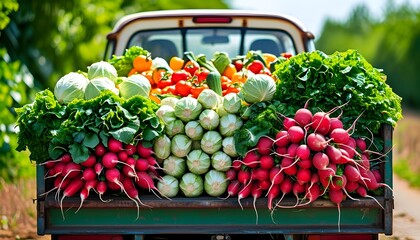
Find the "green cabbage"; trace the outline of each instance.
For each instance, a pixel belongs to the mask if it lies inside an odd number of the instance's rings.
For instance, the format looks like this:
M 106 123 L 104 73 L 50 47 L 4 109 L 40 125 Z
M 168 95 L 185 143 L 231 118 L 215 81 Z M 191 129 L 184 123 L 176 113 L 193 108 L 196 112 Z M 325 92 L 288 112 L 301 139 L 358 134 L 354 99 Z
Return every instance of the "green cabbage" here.
M 199 122 L 202 127 L 207 130 L 211 130 L 216 129 L 219 125 L 219 116 L 216 112 L 216 111 L 209 109 L 205 109 L 199 116 Z
M 198 149 L 191 151 L 187 156 L 187 158 L 186 163 L 189 170 L 191 172 L 198 175 L 206 173 L 209 169 L 210 165 L 211 165 L 210 156 L 204 152 L 200 149 Z
M 197 100 L 202 104 L 203 108 L 208 109 L 215 109 L 221 102 L 221 98 L 217 93 L 210 89 L 204 89 L 198 96 Z
M 83 99 L 84 97 L 86 86 L 88 85 L 89 81 L 84 75 L 76 72 L 71 72 L 60 78 L 57 82 L 54 89 L 54 95 L 58 102 L 62 104 L 66 104 L 70 102 L 74 99 Z
M 190 151 L 192 147 L 192 140 L 185 135 L 181 134 L 176 134 L 171 140 L 171 153 L 174 155 L 178 157 L 185 157 Z
M 227 189 L 228 183 L 225 172 L 221 172 L 216 170 L 211 170 L 205 175 L 204 180 L 204 189 L 207 194 L 214 197 L 218 197 L 225 193 Z
M 159 107 L 159 108 L 156 112 L 157 117 L 162 120 L 165 124 L 169 124 L 169 123 L 174 121 L 177 119 L 175 115 L 175 109 L 172 107 L 168 105 L 163 105 Z
M 189 121 L 185 126 L 185 134 L 190 138 L 193 140 L 199 140 L 202 138 L 204 131 L 203 127 L 202 127 L 198 121 Z
M 257 74 L 250 76 L 244 84 L 240 92 L 240 96 L 248 103 L 254 103 L 272 100 L 276 91 L 276 83 L 272 77 L 265 74 Z
M 117 76 L 117 71 L 114 66 L 109 63 L 104 61 L 94 63 L 88 67 L 88 71 L 87 75 L 88 79 L 93 80 L 91 79 L 105 77 L 109 79 L 115 83 L 117 79 L 118 75 Z
M 219 130 L 222 136 L 228 137 L 229 136 L 233 136 L 235 131 L 242 127 L 243 123 L 242 119 L 236 115 L 234 114 L 229 114 L 222 117 L 221 117 L 219 126 Z
M 101 92 L 105 90 L 109 90 L 116 94 L 117 95 L 119 95 L 119 91 L 111 80 L 105 77 L 98 77 L 89 81 L 88 85 L 86 87 L 85 94 L 85 98 L 86 100 L 94 98 L 100 95 Z
M 148 79 L 144 76 L 140 74 L 136 74 L 126 78 L 122 78 L 123 81 L 119 84 L 119 86 L 120 96 L 124 98 L 129 98 L 133 96 L 140 95 L 144 97 L 149 97 L 149 96 L 151 89 L 151 85 Z
M 155 156 L 159 159 L 165 159 L 169 157 L 171 152 L 170 146 L 171 142 L 170 138 L 167 135 L 163 134 L 155 139 L 153 145 L 153 151 Z
M 171 155 L 166 159 L 163 162 L 163 171 L 167 174 L 172 176 L 176 178 L 179 178 L 185 174 L 187 168 L 185 160 L 182 158 Z
M 187 173 L 182 176 L 179 186 L 181 190 L 187 198 L 188 197 L 196 197 L 200 196 L 203 192 L 204 191 L 203 180 L 201 176 L 191 173 Z
M 197 118 L 200 114 L 202 110 L 202 106 L 198 101 L 198 100 L 192 97 L 183 97 L 176 103 L 175 108 L 175 116 L 181 119 L 182 121 L 187 122 L 197 119 Z
M 212 155 L 211 158 L 211 164 L 213 168 L 219 171 L 225 172 L 226 171 L 230 168 L 232 164 L 232 160 L 231 157 L 222 151 L 218 151 Z
M 175 177 L 168 175 L 164 175 L 157 183 L 157 187 L 160 193 L 166 197 L 171 198 L 169 197 L 174 197 L 178 194 L 179 190 L 179 181 Z
M 212 131 L 207 131 L 203 136 L 200 143 L 201 143 L 201 149 L 205 152 L 209 154 L 212 154 L 220 150 L 222 146 L 222 137 L 219 132 L 211 130 Z

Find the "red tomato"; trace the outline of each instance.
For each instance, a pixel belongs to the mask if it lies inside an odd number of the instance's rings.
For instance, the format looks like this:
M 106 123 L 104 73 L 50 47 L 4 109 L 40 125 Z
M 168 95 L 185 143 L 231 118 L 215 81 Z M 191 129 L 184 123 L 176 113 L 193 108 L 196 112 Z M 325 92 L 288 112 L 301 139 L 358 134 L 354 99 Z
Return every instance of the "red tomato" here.
M 175 95 L 177 95 L 178 94 L 176 90 L 175 85 L 172 85 L 165 87 L 162 91 L 163 94 L 169 93 Z
M 188 72 L 189 72 L 192 77 L 199 67 L 199 64 L 197 62 L 190 60 L 192 61 L 189 61 L 185 64 L 183 69 Z
M 233 63 L 237 71 L 238 72 L 242 70 L 244 64 L 243 64 L 242 60 L 235 60 Z
M 187 71 L 183 70 L 178 70 L 180 71 L 174 71 L 171 76 L 171 80 L 173 84 L 175 84 L 181 80 L 187 80 L 191 75 Z
M 284 57 L 287 59 L 291 58 L 293 55 L 291 53 L 287 52 L 283 53 L 280 55 Z
M 208 86 L 204 84 L 203 85 L 195 87 L 192 88 L 190 92 L 191 92 L 192 97 L 197 98 L 198 98 L 199 94 L 205 89 L 208 89 Z
M 202 83 L 207 77 L 210 71 L 207 69 L 203 67 L 198 68 L 194 74 L 197 78 L 198 83 Z
M 191 91 L 192 87 L 192 86 L 191 82 L 185 81 L 186 80 L 181 80 L 175 84 L 175 88 L 177 93 L 181 96 L 184 97 L 189 95 Z
M 247 69 L 254 73 L 255 74 L 262 72 L 260 71 L 264 69 L 264 63 L 262 63 L 262 62 L 258 60 L 256 60 L 252 61 L 248 66 Z
M 161 89 L 162 89 L 168 86 L 172 85 L 172 83 L 170 79 L 164 79 L 160 80 L 157 84 L 157 87 Z

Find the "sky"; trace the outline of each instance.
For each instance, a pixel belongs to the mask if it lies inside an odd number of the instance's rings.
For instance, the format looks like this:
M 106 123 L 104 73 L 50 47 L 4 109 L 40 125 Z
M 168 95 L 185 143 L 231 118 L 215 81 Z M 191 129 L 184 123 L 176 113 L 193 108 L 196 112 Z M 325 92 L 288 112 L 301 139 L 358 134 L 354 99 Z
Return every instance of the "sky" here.
M 261 11 L 277 13 L 283 13 L 297 18 L 301 20 L 306 28 L 314 34 L 316 38 L 320 36 L 324 21 L 328 18 L 344 22 L 355 7 L 361 4 L 366 5 L 374 16 L 380 17 L 384 10 L 388 0 L 306 0 L 229 0 L 230 4 L 232 8 L 237 9 L 257 10 Z M 420 4 L 420 0 L 392 0 L 397 5 L 408 2 L 413 7 L 419 8 Z

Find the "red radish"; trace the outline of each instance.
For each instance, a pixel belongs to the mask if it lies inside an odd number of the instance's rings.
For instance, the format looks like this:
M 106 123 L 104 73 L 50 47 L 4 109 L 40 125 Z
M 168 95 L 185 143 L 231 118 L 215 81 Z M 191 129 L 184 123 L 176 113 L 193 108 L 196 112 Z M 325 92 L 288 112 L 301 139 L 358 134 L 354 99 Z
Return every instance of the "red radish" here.
M 93 168 L 85 168 L 82 173 L 82 178 L 86 181 L 91 181 L 95 179 L 96 179 L 96 174 Z
M 101 143 L 99 143 L 95 148 L 95 155 L 99 157 L 103 156 L 106 152 L 106 150 L 105 146 Z
M 310 186 L 307 188 L 305 196 L 303 198 L 307 200 L 308 201 L 302 204 L 299 204 L 299 206 L 302 206 L 307 205 L 313 202 L 321 196 L 321 191 L 320 187 L 317 183 L 313 183 L 312 179 L 311 182 Z
M 242 170 L 238 171 L 238 181 L 242 184 L 248 184 L 248 183 L 251 179 L 251 172 L 241 169 Z
M 300 108 L 302 109 L 299 109 L 295 112 L 294 119 L 300 126 L 304 127 L 311 123 L 312 121 L 312 114 L 309 110 L 305 108 Z
M 292 118 L 286 117 L 283 119 L 283 127 L 286 131 L 287 130 L 291 127 L 296 125 L 296 121 Z
M 61 199 L 60 200 L 60 206 L 63 218 L 64 219 L 65 219 L 62 204 L 65 197 L 70 197 L 77 193 L 78 192 L 84 187 L 85 183 L 85 182 L 83 179 L 79 178 L 75 178 L 71 180 L 71 181 L 68 185 L 63 191 L 63 195 Z
M 340 164 L 344 163 L 342 157 L 343 154 L 342 153 L 339 149 L 331 145 L 329 145 L 325 148 L 325 152 L 328 157 L 330 161 L 336 164 Z M 346 160 L 345 162 L 347 162 Z
M 136 146 L 135 146 L 132 144 L 125 144 L 124 147 L 125 152 L 130 156 L 134 156 L 132 155 L 136 154 L 137 149 Z
M 117 154 L 113 152 L 107 152 L 102 158 L 102 163 L 105 168 L 110 169 L 114 169 L 117 165 L 119 163 L 123 164 L 130 167 L 134 171 L 135 171 L 134 166 L 132 166 L 124 162 L 120 161 L 119 160 Z
M 59 163 L 57 162 L 66 163 L 72 162 L 72 158 L 70 154 L 71 153 L 66 153 L 59 157 L 58 159 L 46 161 L 40 164 L 40 165 L 44 165 L 48 168 L 52 168 L 55 164 L 53 163 Z
M 102 158 L 102 165 L 106 168 L 111 169 L 115 168 L 118 163 L 120 162 L 116 153 L 114 152 L 106 152 Z
M 304 193 L 305 192 L 307 188 L 307 184 L 301 184 L 297 182 L 294 182 L 293 185 L 292 190 L 293 194 L 296 198 L 296 204 L 293 206 L 291 207 L 295 207 L 298 205 L 300 198 L 299 200 L 299 195 L 300 193 Z
M 254 168 L 258 167 L 260 161 L 259 160 L 260 157 L 257 151 L 250 151 L 246 153 L 242 161 L 244 165 L 250 168 Z
M 279 184 L 283 181 L 284 177 L 284 175 L 280 168 L 278 167 L 274 167 L 270 170 L 269 175 L 269 179 L 273 185 L 275 184 Z
M 276 155 L 280 156 L 284 156 L 282 157 L 286 156 L 287 152 L 287 147 L 276 147 L 275 151 L 276 153 Z
M 146 156 L 146 160 L 147 160 L 149 165 L 152 166 L 157 166 L 159 165 L 156 159 L 156 158 L 151 155 L 147 157 Z
M 53 170 L 54 170 L 54 174 L 53 176 L 63 175 L 62 174 L 62 173 L 66 165 L 66 163 L 59 162 L 55 164 Z
M 257 145 L 256 147 L 259 154 L 264 155 L 269 155 L 272 151 L 272 147 L 274 142 L 271 138 L 263 136 L 262 138 L 261 136 L 257 143 Z
M 328 169 L 328 166 L 330 162 L 329 158 L 325 153 L 321 152 L 318 152 L 314 154 L 312 158 L 312 163 L 315 168 L 319 170 L 323 170 Z
M 61 190 L 67 187 L 71 180 L 68 178 L 64 179 L 64 182 L 62 176 L 58 176 L 54 178 L 53 188 L 39 195 L 42 196 L 46 195 L 55 190 Z
M 267 195 L 267 201 L 268 209 L 271 210 L 273 209 L 273 201 L 280 193 L 280 185 L 278 184 L 274 184 L 276 185 L 272 185 L 272 187 L 268 190 Z
M 153 152 L 153 151 L 151 147 L 144 147 L 142 143 L 140 141 L 137 145 L 137 153 L 141 156 L 139 157 L 146 158 L 154 153 Z
M 314 114 L 312 118 L 312 122 L 311 127 L 314 131 L 323 135 L 327 135 L 329 131 L 331 123 L 330 122 L 330 118 L 328 113 L 322 112 L 318 112 Z
M 77 210 L 74 212 L 76 213 L 80 210 L 83 204 L 84 200 L 88 198 L 89 194 L 89 190 L 88 189 L 84 187 L 80 192 L 80 197 L 81 201 L 79 206 Z
M 142 205 L 144 205 L 141 200 L 140 200 L 138 191 L 135 186 L 131 178 L 125 178 L 122 182 L 123 185 L 126 191 L 126 193 L 127 197 L 135 203 L 137 207 L 137 218 L 135 219 L 138 219 L 139 215 L 139 203 Z
M 350 137 L 347 143 L 342 145 L 340 145 L 340 149 L 344 150 L 348 153 L 348 157 L 351 159 L 353 159 L 355 154 L 357 153 L 356 150 L 356 142 L 354 138 Z
M 103 167 L 102 163 L 98 162 L 94 165 L 94 170 L 95 172 L 98 176 L 102 173 Z
M 356 189 L 357 195 L 358 193 L 361 197 L 365 197 L 373 199 L 383 210 L 384 208 L 375 197 L 368 195 L 367 192 L 366 188 L 362 186 L 360 186 Z
M 297 150 L 299 146 L 299 144 L 295 143 L 293 143 L 289 145 L 287 149 L 287 156 L 290 158 L 295 158 L 297 153 Z
M 301 168 L 306 168 L 308 169 L 312 167 L 313 165 L 312 163 L 312 159 L 308 159 L 310 158 L 306 159 L 302 159 L 297 162 L 297 165 Z
M 238 171 L 240 170 L 242 165 L 242 161 L 238 160 L 234 160 L 233 162 L 232 160 L 232 168 L 237 171 Z
M 299 143 L 303 140 L 305 136 L 305 132 L 302 127 L 298 126 L 292 126 L 287 130 L 289 141 L 293 143 Z
M 121 151 L 117 153 L 118 159 L 123 162 L 126 162 L 127 158 L 128 160 L 128 155 L 126 151 Z
M 105 181 L 100 181 L 97 183 L 96 190 L 98 193 L 99 197 L 102 202 L 108 202 L 112 200 L 106 200 L 106 201 L 102 199 L 102 196 L 106 193 L 107 189 L 107 185 Z
M 275 164 L 274 158 L 270 155 L 265 155 L 261 156 L 259 160 L 260 160 L 260 167 L 264 169 L 267 169 L 268 170 L 273 168 Z
M 73 162 L 68 162 L 63 169 L 62 173 L 61 174 L 64 178 L 68 177 L 69 178 L 74 178 L 78 176 L 82 170 L 81 169 L 81 165 L 78 164 Z
M 136 178 L 137 176 L 136 172 L 131 167 L 124 165 L 122 168 L 122 173 L 123 171 L 124 175 L 130 178 Z
M 227 190 L 228 195 L 227 198 L 232 196 L 236 196 L 239 193 L 241 184 L 239 181 L 235 180 L 231 181 L 228 185 Z
M 289 140 L 288 132 L 284 130 L 281 130 L 276 134 L 274 143 L 279 147 L 284 147 L 288 145 L 290 141 Z
M 329 135 L 332 140 L 336 143 L 346 144 L 348 141 L 350 137 L 348 130 L 346 130 L 342 128 L 337 128 L 332 131 L 331 131 L 330 135 Z
M 340 232 L 340 225 L 341 213 L 340 209 L 341 203 L 346 197 L 346 196 L 343 191 L 343 190 L 339 189 L 341 190 L 334 191 L 336 190 L 330 190 L 328 193 L 330 200 L 337 205 L 338 213 L 338 232 Z
M 378 183 L 381 182 L 382 182 L 382 176 L 379 170 L 380 169 L 372 169 L 371 171 L 373 174 L 375 178 Z
M 302 185 L 305 183 L 309 182 L 311 178 L 311 170 L 307 168 L 299 168 L 296 175 L 297 182 Z
M 259 186 L 262 190 L 267 190 L 269 189 L 271 185 L 271 181 L 269 179 L 265 179 L 267 180 L 261 181 L 258 182 Z
M 233 180 L 237 179 L 237 171 L 235 169 L 231 168 L 229 168 L 226 172 L 226 177 L 229 181 L 233 181 Z
M 282 195 L 275 207 L 279 207 L 280 205 L 280 203 L 284 197 L 285 196 L 292 191 L 293 187 L 293 183 L 290 177 L 285 177 L 283 181 L 279 184 L 280 190 L 282 193 Z
M 330 128 L 329 132 L 332 133 L 330 132 L 337 128 L 343 128 L 343 124 L 341 120 L 337 117 L 334 117 L 330 119 Z
M 307 137 L 307 144 L 310 149 L 314 151 L 319 152 L 323 150 L 327 147 L 328 143 L 324 136 L 318 133 L 310 133 Z
M 123 144 L 122 142 L 118 140 L 113 137 L 109 137 L 107 142 L 109 151 L 114 152 L 112 153 L 117 153 L 125 149 L 123 149 Z
M 153 192 L 158 198 L 160 198 L 157 193 L 158 193 L 166 198 L 164 194 L 161 194 L 161 193 L 155 185 L 155 184 L 151 176 L 148 174 L 144 172 L 138 172 L 136 173 L 138 178 L 135 181 L 136 184 L 140 187 L 144 189 L 148 189 L 148 190 Z
M 345 189 L 346 191 L 351 193 L 352 192 L 357 191 L 355 190 L 359 187 L 359 183 L 357 182 L 351 181 L 347 181 L 347 183 L 345 187 Z
M 357 148 L 362 152 L 365 152 L 367 148 L 367 146 L 366 141 L 362 138 L 357 138 L 355 139 Z
M 254 180 L 263 181 L 267 179 L 269 179 L 269 170 L 261 168 L 251 169 L 251 179 Z
M 89 156 L 84 162 L 80 163 L 80 165 L 85 167 L 89 168 L 93 167 L 96 163 L 97 160 L 95 155 L 89 155 Z
M 359 170 L 355 167 L 349 164 L 346 164 L 344 168 L 344 174 L 347 178 L 348 181 L 358 182 L 361 178 Z
M 254 183 L 252 187 L 251 194 L 253 198 L 253 206 L 255 211 L 256 217 L 256 224 L 258 224 L 258 212 L 256 206 L 256 200 L 262 196 L 263 190 L 260 188 L 258 183 Z
M 243 209 L 242 205 L 240 201 L 242 199 L 248 197 L 251 193 L 253 184 L 251 183 L 253 182 L 249 182 L 249 183 L 243 185 L 238 194 L 238 202 L 241 208 L 242 209 Z
M 329 186 L 329 190 L 337 190 L 335 191 L 345 188 L 346 182 L 347 184 L 347 180 L 345 176 L 346 175 L 340 175 L 342 176 L 337 175 L 335 176 L 333 176 L 331 182 Z
M 149 167 L 149 164 L 147 160 L 143 158 L 137 158 L 139 159 L 135 160 L 135 169 L 138 171 L 147 171 Z
M 122 186 L 121 179 L 121 174 L 119 170 L 115 168 L 110 168 L 105 171 L 105 176 L 106 180 L 117 185 L 124 191 L 123 184 Z
M 280 164 L 282 171 L 286 174 L 292 176 L 290 175 L 295 175 L 297 172 L 297 167 L 296 162 L 298 161 L 290 158 L 283 158 Z
M 296 149 L 296 157 L 300 159 L 308 159 L 310 156 L 311 152 L 307 145 L 306 144 L 303 144 L 299 145 Z
M 280 163 L 281 169 L 284 173 L 291 176 L 296 174 L 298 169 L 296 168 L 298 167 L 297 163 L 299 160 L 300 159 L 283 158 Z

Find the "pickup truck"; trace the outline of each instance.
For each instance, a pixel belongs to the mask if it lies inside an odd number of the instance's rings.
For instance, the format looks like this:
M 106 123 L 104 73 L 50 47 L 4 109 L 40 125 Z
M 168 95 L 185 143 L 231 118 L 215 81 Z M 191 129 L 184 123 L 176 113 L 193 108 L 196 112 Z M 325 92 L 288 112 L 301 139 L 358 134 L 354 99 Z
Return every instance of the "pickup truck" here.
M 211 197 L 203 197 L 191 198 L 177 197 L 170 200 L 160 199 L 153 195 L 142 197 L 142 202 L 152 208 L 141 206 L 140 215 L 136 220 L 136 205 L 125 197 L 114 197 L 113 201 L 105 203 L 94 197 L 86 200 L 82 208 L 75 214 L 80 201 L 79 196 L 67 198 L 62 202 L 66 217 L 63 221 L 59 204 L 52 194 L 37 199 L 38 235 L 51 235 L 53 239 L 61 240 L 72 239 L 246 239 L 378 239 L 380 234 L 392 235 L 393 195 L 392 190 L 384 189 L 383 195 L 376 197 L 376 201 L 369 198 L 363 198 L 358 201 L 346 200 L 341 204 L 341 219 L 339 229 L 337 226 L 338 212 L 335 204 L 325 199 L 319 199 L 306 206 L 276 209 L 273 215 L 267 210 L 266 199 L 262 198 L 255 202 L 260 221 L 256 222 L 252 198 L 243 199 L 241 209 L 236 198 L 223 199 Z M 108 41 L 105 56 L 105 60 L 115 55 L 122 55 L 127 48 L 138 45 L 167 60 L 173 56 L 182 57 L 184 52 L 189 51 L 206 54 L 210 58 L 214 52 L 221 51 L 227 52 L 231 56 L 244 55 L 250 50 L 259 50 L 279 56 L 283 53 L 296 54 L 315 50 L 314 43 L 314 35 L 307 31 L 300 21 L 290 16 L 249 11 L 223 10 L 172 10 L 168 11 L 145 12 L 124 16 L 107 36 Z M 385 153 L 380 169 L 386 184 L 392 187 L 392 126 L 384 125 L 381 131 L 381 136 L 384 140 L 383 152 Z M 44 177 L 44 167 L 37 166 L 37 192 L 39 197 L 45 192 L 47 183 Z M 291 198 L 283 200 L 284 205 L 294 206 L 296 199 Z

